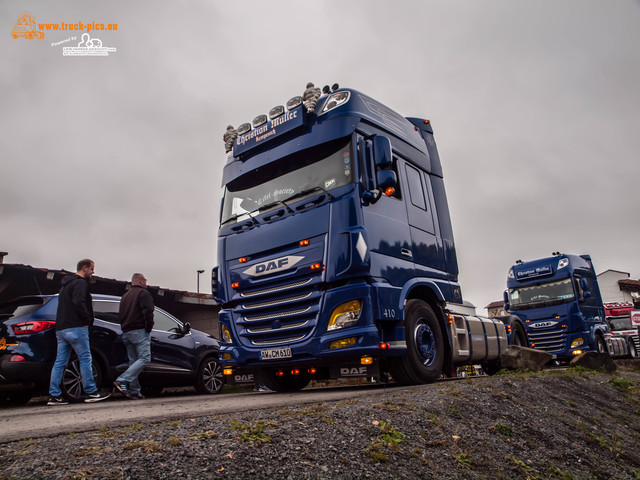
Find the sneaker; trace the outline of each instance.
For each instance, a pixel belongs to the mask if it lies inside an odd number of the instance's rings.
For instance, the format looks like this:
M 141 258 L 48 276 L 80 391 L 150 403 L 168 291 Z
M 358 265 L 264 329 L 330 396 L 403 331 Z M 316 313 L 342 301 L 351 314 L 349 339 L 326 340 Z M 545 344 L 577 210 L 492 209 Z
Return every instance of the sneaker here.
M 84 400 L 85 403 L 89 403 L 98 402 L 106 399 L 110 397 L 112 393 L 103 393 L 99 391 L 89 394 L 87 394 Z
M 48 406 L 64 405 L 68 405 L 69 403 L 65 398 L 61 397 L 50 397 L 47 403 Z
M 132 395 L 127 385 L 123 383 L 116 380 L 116 381 L 113 382 L 113 386 L 119 391 L 127 398 L 131 399 Z

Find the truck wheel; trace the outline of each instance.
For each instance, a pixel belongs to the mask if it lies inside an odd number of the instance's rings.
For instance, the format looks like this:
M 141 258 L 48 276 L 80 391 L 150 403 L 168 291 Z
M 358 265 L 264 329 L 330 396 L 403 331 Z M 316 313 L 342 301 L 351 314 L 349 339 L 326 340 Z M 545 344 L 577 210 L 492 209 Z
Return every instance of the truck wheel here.
M 501 368 L 501 362 L 499 360 L 495 361 L 485 362 L 481 363 L 481 365 L 482 369 L 485 374 L 489 376 L 496 374 Z
M 524 329 L 520 323 L 516 321 L 512 325 L 511 341 L 511 345 L 526 347 L 530 347 L 527 340 L 526 333 Z
M 629 357 L 632 358 L 636 358 L 638 354 L 637 351 L 633 338 L 629 338 L 628 340 L 629 346 Z
M 77 357 L 73 355 L 63 373 L 62 381 L 60 386 L 63 396 L 72 402 L 81 402 L 84 398 L 84 392 L 80 367 L 80 363 Z M 102 373 L 100 367 L 97 363 L 95 358 L 92 358 L 92 368 L 95 384 L 100 390 L 102 381 Z
M 603 353 L 609 355 L 609 353 L 604 339 L 601 334 L 596 334 L 595 338 L 595 342 L 596 350 L 599 353 Z
M 405 309 L 405 337 L 407 345 L 407 353 L 402 357 L 390 360 L 393 378 L 400 384 L 411 384 L 430 383 L 438 379 L 442 372 L 445 350 L 442 332 L 436 316 L 430 306 L 422 300 L 412 299 L 407 301 Z
M 223 376 L 222 369 L 216 358 L 210 357 L 204 360 L 199 367 L 196 379 L 195 386 L 196 391 L 200 394 L 215 394 L 221 391 L 223 384 Z
M 292 392 L 302 390 L 311 380 L 310 374 L 303 372 L 297 375 L 290 375 L 285 371 L 283 376 L 276 376 L 276 370 L 268 370 L 258 377 L 260 382 L 261 380 L 268 389 L 278 392 Z

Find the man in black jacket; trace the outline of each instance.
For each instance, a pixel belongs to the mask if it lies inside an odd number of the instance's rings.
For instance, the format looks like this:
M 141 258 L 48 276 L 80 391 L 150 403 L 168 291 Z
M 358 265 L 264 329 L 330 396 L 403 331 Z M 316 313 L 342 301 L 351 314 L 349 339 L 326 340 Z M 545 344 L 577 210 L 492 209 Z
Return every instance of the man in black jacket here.
M 123 333 L 123 341 L 127 349 L 129 360 L 129 368 L 117 378 L 113 385 L 126 397 L 132 399 L 140 399 L 144 398 L 140 392 L 139 375 L 151 359 L 150 346 L 150 333 L 154 324 L 154 304 L 152 296 L 147 290 L 147 280 L 143 274 L 135 273 L 132 278 L 132 288 L 123 295 L 120 304 L 119 316 Z
M 49 392 L 51 397 L 46 405 L 65 405 L 69 403 L 62 395 L 60 384 L 72 350 L 76 353 L 80 364 L 81 373 L 85 395 L 85 402 L 97 402 L 107 398 L 111 395 L 99 392 L 94 380 L 92 368 L 92 358 L 89 339 L 89 330 L 94 320 L 91 297 L 88 286 L 88 281 L 94 273 L 95 266 L 93 260 L 85 259 L 77 263 L 77 273 L 63 278 L 62 285 L 59 295 L 56 321 L 57 355 L 52 369 Z

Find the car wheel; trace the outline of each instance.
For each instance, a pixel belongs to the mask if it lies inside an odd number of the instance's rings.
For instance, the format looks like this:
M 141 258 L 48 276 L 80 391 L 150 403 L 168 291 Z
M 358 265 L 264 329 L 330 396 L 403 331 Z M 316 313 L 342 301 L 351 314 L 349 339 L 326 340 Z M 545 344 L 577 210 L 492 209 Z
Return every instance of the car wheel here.
M 78 402 L 83 401 L 85 394 L 83 388 L 83 386 L 79 359 L 74 355 L 70 360 L 64 371 L 61 385 L 61 389 L 64 396 L 72 402 Z M 95 358 L 92 358 L 92 368 L 95 384 L 100 390 L 102 382 L 102 373 L 100 367 L 96 362 Z
M 438 379 L 442 372 L 445 353 L 445 347 L 441 328 L 437 318 L 431 307 L 422 300 L 414 299 L 407 301 L 405 311 L 405 335 L 407 346 L 407 353 L 402 357 L 391 360 L 392 375 L 397 382 L 403 384 L 411 384 L 430 383 Z
M 221 391 L 223 384 L 223 375 L 222 368 L 216 358 L 210 357 L 204 360 L 199 367 L 196 379 L 195 388 L 198 393 L 203 394 L 215 394 Z

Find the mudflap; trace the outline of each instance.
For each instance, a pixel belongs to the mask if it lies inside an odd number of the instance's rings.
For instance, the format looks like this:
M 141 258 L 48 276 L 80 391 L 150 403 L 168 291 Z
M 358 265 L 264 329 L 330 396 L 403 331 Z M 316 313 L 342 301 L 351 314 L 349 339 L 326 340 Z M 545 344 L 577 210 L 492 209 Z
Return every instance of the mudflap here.
M 373 377 L 377 378 L 380 377 L 380 369 L 378 363 L 374 361 L 371 365 L 363 365 L 359 363 L 350 363 L 337 366 L 330 366 L 330 379 L 349 378 L 355 378 L 364 377 L 368 378 Z

